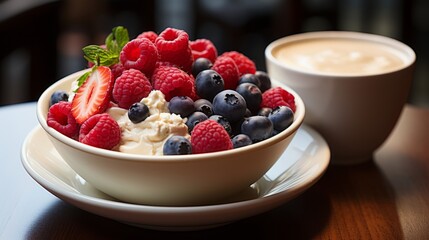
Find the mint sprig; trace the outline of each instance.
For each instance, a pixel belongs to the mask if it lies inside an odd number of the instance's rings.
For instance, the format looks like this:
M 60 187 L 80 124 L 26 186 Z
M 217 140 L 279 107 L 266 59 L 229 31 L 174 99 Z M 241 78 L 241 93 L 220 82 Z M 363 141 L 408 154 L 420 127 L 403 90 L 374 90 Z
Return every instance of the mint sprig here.
M 95 70 L 97 66 L 94 66 L 90 71 L 86 72 L 77 79 L 77 85 L 76 89 L 73 90 L 73 92 L 77 92 L 77 91 L 82 84 L 87 80 L 91 73 Z
M 119 63 L 119 57 L 123 47 L 129 42 L 129 37 L 128 30 L 122 26 L 118 26 L 113 28 L 111 33 L 107 36 L 105 40 L 105 44 L 106 48 L 96 45 L 90 45 L 86 46 L 82 49 L 84 57 L 87 61 L 91 62 L 95 65 L 91 70 L 80 76 L 77 82 L 77 87 L 74 91 L 76 92 L 80 86 L 84 83 L 91 73 L 99 66 L 105 66 L 109 67 L 115 64 Z
M 107 37 L 105 41 L 105 45 L 106 45 L 108 50 L 119 55 L 125 45 L 125 44 L 129 42 L 129 37 L 128 30 L 122 26 L 118 26 L 114 28 L 113 27 L 112 31 Z
M 87 46 L 82 49 L 84 53 L 84 58 L 89 61 L 93 63 L 97 66 L 110 66 L 119 62 L 119 55 L 101 47 L 96 45 L 90 45 L 88 46 Z
M 102 48 L 101 46 L 95 45 L 90 45 L 83 48 L 84 58 L 88 61 L 93 63 L 97 66 L 110 66 L 115 64 L 119 62 L 119 56 L 122 49 L 129 40 L 128 30 L 122 26 L 118 26 L 113 28 L 111 33 L 107 36 L 105 40 L 105 44 L 106 48 Z

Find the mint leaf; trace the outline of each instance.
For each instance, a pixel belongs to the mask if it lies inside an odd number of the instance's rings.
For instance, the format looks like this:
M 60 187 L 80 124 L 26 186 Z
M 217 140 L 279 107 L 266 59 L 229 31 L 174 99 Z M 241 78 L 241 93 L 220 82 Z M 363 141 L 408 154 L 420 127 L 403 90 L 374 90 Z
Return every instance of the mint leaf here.
M 123 50 L 122 49 L 129 41 L 129 37 L 128 30 L 125 28 L 121 26 L 117 26 L 119 27 L 115 27 L 113 30 L 117 44 L 118 44 L 119 50 Z
M 129 37 L 128 30 L 125 28 L 121 26 L 116 26 L 118 27 L 113 28 L 111 33 L 107 36 L 105 43 L 109 51 L 118 55 L 119 55 L 125 45 L 125 44 L 129 42 Z
M 114 41 L 114 37 L 113 33 L 110 33 L 107 37 L 105 41 L 105 44 L 107 48 L 110 52 L 118 53 L 120 52 L 117 44 L 115 40 Z
M 84 58 L 89 61 L 93 63 L 97 66 L 110 66 L 119 62 L 119 55 L 111 52 L 99 46 L 95 45 L 91 45 L 87 46 L 82 49 L 84 53 Z
M 91 69 L 92 70 L 85 73 L 81 76 L 78 78 L 77 83 L 77 87 L 74 91 L 74 92 L 78 92 L 77 91 L 82 84 L 87 80 L 90 74 L 94 71 L 95 67 L 95 66 Z

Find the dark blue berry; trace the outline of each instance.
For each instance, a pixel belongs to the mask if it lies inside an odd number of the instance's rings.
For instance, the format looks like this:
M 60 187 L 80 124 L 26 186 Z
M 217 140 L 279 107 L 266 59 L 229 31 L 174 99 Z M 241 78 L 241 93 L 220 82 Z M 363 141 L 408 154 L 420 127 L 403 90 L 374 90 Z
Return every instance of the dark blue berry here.
M 244 116 L 244 118 L 246 118 L 254 115 L 253 114 L 247 107 L 246 112 Z
M 257 114 L 257 115 L 264 116 L 268 117 L 269 115 L 272 111 L 272 109 L 267 107 L 266 107 L 259 109 L 258 113 Z
M 256 71 L 255 74 L 255 76 L 259 79 L 260 83 L 260 88 L 261 92 L 265 92 L 267 90 L 271 88 L 271 81 L 269 76 L 266 72 L 262 71 Z
M 194 102 L 190 97 L 186 96 L 176 96 L 172 98 L 171 98 L 169 103 L 168 104 L 168 108 L 171 114 L 172 113 L 178 114 L 183 118 L 188 116 L 195 111 Z
M 224 81 L 220 74 L 219 75 L 216 71 L 209 69 L 208 70 L 204 70 L 202 71 L 196 76 L 195 81 L 195 87 L 197 95 L 202 98 L 212 101 L 215 95 L 223 90 L 224 90 Z
M 51 96 L 49 103 L 49 107 L 61 101 L 68 101 L 69 96 L 68 93 L 62 90 L 56 90 Z
M 205 58 L 198 58 L 193 62 L 192 67 L 192 74 L 195 78 L 201 71 L 209 69 L 213 66 L 213 64 L 209 59 Z
M 294 114 L 292 110 L 289 107 L 285 106 L 280 106 L 273 109 L 273 111 L 269 114 L 268 118 L 272 121 L 273 124 L 273 128 L 278 131 L 282 131 L 291 125 L 294 119 Z
M 149 109 L 145 104 L 140 102 L 135 102 L 137 103 L 132 104 L 129 109 L 128 112 L 128 118 L 134 123 L 138 123 L 144 121 L 150 114 Z
M 269 117 L 261 116 L 251 116 L 253 117 L 246 118 L 243 122 L 241 126 L 241 133 L 244 134 L 248 135 L 252 141 L 253 143 L 258 142 L 266 139 L 272 136 L 273 126 L 272 122 L 267 118 Z
M 224 117 L 220 115 L 213 115 L 208 118 L 214 120 L 217 122 L 225 129 L 230 136 L 232 135 L 232 127 L 228 120 Z
M 239 78 L 238 85 L 245 83 L 250 83 L 254 84 L 259 88 L 261 83 L 260 82 L 260 81 L 256 75 L 249 73 L 245 73 L 247 74 L 244 74 Z
M 194 102 L 195 111 L 203 112 L 205 114 L 209 117 L 213 114 L 213 106 L 211 102 L 206 99 L 199 99 Z
M 239 121 L 243 118 L 246 113 L 247 108 L 245 99 L 237 92 L 233 90 L 228 89 L 221 92 L 216 95 L 213 100 L 213 110 L 214 114 L 223 116 L 228 119 L 230 123 Z
M 236 90 L 239 94 L 243 96 L 243 97 L 246 101 L 246 105 L 249 110 L 253 113 L 256 114 L 260 107 L 260 105 L 262 101 L 262 94 L 260 90 L 255 84 L 249 83 L 243 83 L 239 85 L 238 85 L 236 89 Z
M 196 111 L 197 112 L 192 113 L 188 118 L 186 122 L 186 124 L 188 128 L 188 132 L 191 133 L 191 132 L 195 126 L 199 123 L 208 119 L 207 115 L 204 114 L 204 113 Z
M 176 135 L 174 135 L 167 139 L 163 146 L 163 154 L 166 155 L 181 155 L 190 154 L 192 153 L 192 149 L 190 141 L 186 138 L 182 136 Z
M 230 123 L 232 128 L 232 132 L 231 136 L 233 136 L 237 135 L 241 133 L 241 126 L 245 118 L 243 118 L 238 121 L 231 123 Z
M 249 136 L 248 136 L 244 134 L 238 134 L 232 138 L 233 147 L 236 148 L 247 146 L 252 144 L 252 141 Z

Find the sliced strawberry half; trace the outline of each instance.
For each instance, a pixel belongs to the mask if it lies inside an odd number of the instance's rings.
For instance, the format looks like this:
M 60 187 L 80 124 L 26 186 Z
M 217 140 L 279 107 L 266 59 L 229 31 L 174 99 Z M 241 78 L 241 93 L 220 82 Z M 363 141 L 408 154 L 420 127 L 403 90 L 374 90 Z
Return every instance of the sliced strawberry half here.
M 89 76 L 85 81 L 79 88 L 76 93 L 72 101 L 72 114 L 78 123 L 81 124 L 90 117 L 98 113 L 104 112 L 109 105 L 111 93 L 113 86 L 113 82 L 114 82 L 111 70 L 109 67 L 102 66 L 98 66 Z

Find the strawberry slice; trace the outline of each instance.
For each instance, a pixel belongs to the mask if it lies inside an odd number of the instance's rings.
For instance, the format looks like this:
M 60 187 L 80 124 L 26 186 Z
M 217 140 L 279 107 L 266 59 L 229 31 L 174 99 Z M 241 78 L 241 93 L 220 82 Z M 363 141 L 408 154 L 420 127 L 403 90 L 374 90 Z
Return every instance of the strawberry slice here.
M 81 124 L 90 117 L 98 113 L 101 113 L 105 111 L 109 105 L 110 100 L 111 92 L 113 88 L 113 78 L 112 73 L 109 67 L 99 66 L 95 69 L 94 69 L 85 81 L 79 88 L 76 93 L 72 101 L 72 115 L 80 125 Z

